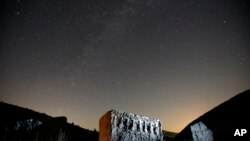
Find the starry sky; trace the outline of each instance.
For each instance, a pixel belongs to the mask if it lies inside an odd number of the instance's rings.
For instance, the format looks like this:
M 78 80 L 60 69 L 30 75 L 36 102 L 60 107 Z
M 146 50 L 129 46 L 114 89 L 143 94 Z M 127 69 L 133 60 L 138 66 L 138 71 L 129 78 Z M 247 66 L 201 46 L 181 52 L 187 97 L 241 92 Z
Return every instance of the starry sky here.
M 163 129 L 176 132 L 180 131 L 190 122 L 209 110 L 240 92 L 250 88 L 250 16 L 248 0 L 131 0 L 1 0 L 0 6 L 0 101 L 28 108 L 54 116 L 67 116 L 68 121 L 88 129 L 98 129 L 99 119 L 102 115 L 111 109 L 115 109 L 160 119 L 163 124 Z

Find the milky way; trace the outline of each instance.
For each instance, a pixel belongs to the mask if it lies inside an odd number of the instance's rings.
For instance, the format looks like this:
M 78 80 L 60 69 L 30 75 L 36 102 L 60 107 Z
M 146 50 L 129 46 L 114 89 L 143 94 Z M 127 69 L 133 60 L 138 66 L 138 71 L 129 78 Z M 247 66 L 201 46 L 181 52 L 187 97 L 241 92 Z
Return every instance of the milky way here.
M 0 100 L 9 103 L 25 107 L 54 116 L 66 115 L 69 121 L 89 129 L 98 129 L 99 118 L 108 110 L 115 109 L 161 119 L 164 129 L 177 132 L 194 119 L 232 96 L 249 88 L 250 84 L 250 46 L 250 28 L 249 2 L 245 0 L 226 0 L 222 1 L 210 0 L 193 0 L 189 1 L 177 0 L 44 0 L 29 1 L 25 0 L 2 0 L 1 4 L 0 41 L 1 50 L 0 55 Z

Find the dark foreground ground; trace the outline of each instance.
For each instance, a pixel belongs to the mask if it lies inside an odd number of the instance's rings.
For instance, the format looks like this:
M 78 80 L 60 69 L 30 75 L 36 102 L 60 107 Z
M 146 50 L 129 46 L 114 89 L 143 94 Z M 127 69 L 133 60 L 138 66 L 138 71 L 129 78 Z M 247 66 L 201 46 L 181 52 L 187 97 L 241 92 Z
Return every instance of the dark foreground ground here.
M 0 102 L 0 112 L 3 113 L 0 117 L 0 141 L 99 141 L 99 135 L 97 131 L 93 131 L 85 129 L 73 124 L 68 123 L 66 117 L 52 117 L 45 114 L 39 113 L 32 110 L 12 105 L 6 103 Z M 176 134 L 172 132 L 164 131 L 164 139 L 171 141 Z
M 0 102 L 0 141 L 99 141 L 98 137 L 99 135 L 97 131 L 92 131 L 67 122 L 67 117 L 52 117 L 45 114 L 36 112 L 32 110 L 12 105 L 6 103 Z M 250 90 L 241 93 L 232 98 L 216 107 L 193 121 L 188 125 L 178 134 L 171 132 L 163 131 L 165 141 L 177 141 L 194 140 L 209 141 L 211 140 L 206 140 L 205 136 L 212 137 L 213 141 L 249 141 L 249 133 L 248 133 L 243 136 L 234 136 L 236 129 L 246 129 L 250 133 L 250 127 L 249 129 L 250 121 L 249 111 L 250 103 Z M 198 127 L 195 133 L 190 128 L 200 122 L 207 127 Z M 206 132 L 209 131 L 209 134 Z

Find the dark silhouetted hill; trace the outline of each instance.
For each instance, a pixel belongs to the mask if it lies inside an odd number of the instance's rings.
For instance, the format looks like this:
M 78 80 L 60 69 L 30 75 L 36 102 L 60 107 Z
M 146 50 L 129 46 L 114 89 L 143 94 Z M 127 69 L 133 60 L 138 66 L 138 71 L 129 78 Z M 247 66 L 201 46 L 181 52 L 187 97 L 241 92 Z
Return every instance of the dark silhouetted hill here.
M 32 110 L 1 102 L 0 103 L 0 114 L 1 112 L 0 121 L 0 141 L 99 141 L 99 135 L 97 131 L 91 131 L 72 124 L 67 123 L 67 117 L 52 117 L 43 113 L 36 112 Z M 172 141 L 176 134 L 177 133 L 167 131 L 163 131 L 165 141 Z
M 39 113 L 32 110 L 0 102 L 0 140 L 3 141 L 20 141 L 18 140 L 27 141 L 98 141 L 98 131 L 91 131 L 72 124 L 67 123 L 67 117 L 52 117 L 45 114 Z
M 192 122 L 187 126 L 178 134 L 177 135 L 174 140 L 176 141 L 193 140 L 191 128 L 191 126 L 195 124 L 200 122 L 205 123 L 203 124 L 207 126 L 207 128 L 213 132 L 213 140 L 216 141 L 239 141 L 243 140 L 245 141 L 249 141 L 249 133 L 244 135 L 243 137 L 238 137 L 240 136 L 235 137 L 234 134 L 237 128 L 238 129 L 248 129 L 248 132 L 250 132 L 249 124 L 250 122 L 250 117 L 249 113 L 250 105 L 250 90 L 246 91 L 241 93 L 237 95 L 225 102 L 216 107 L 198 118 Z
M 163 140 L 166 141 L 173 141 L 173 139 L 177 134 L 177 133 L 163 130 L 163 136 L 164 134 Z

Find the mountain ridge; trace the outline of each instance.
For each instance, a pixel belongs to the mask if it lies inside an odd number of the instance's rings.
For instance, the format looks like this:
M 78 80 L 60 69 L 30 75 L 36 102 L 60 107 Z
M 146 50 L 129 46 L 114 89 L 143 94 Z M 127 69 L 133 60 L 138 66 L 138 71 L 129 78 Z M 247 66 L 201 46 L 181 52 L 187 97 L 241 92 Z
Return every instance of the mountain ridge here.
M 210 130 L 213 132 L 213 136 L 214 140 L 238 140 L 236 141 L 242 140 L 246 140 L 247 136 L 240 138 L 234 137 L 234 133 L 236 129 L 249 128 L 249 121 L 250 117 L 247 113 L 247 107 L 250 107 L 250 90 L 246 90 L 246 91 L 240 93 L 231 98 L 210 110 L 196 119 L 189 123 L 183 130 L 179 132 L 173 140 L 178 141 L 189 140 L 193 138 L 192 135 L 191 126 L 201 122 Z
M 49 140 L 76 141 L 85 140 L 98 141 L 98 132 L 85 129 L 71 123 L 67 123 L 67 118 L 63 116 L 59 117 L 53 117 L 48 115 L 44 113 L 40 113 L 33 110 L 2 102 L 0 102 L 0 112 L 2 113 L 0 117 L 0 140 L 6 141 L 13 140 L 17 140 L 34 141 L 32 140 L 40 141 Z

